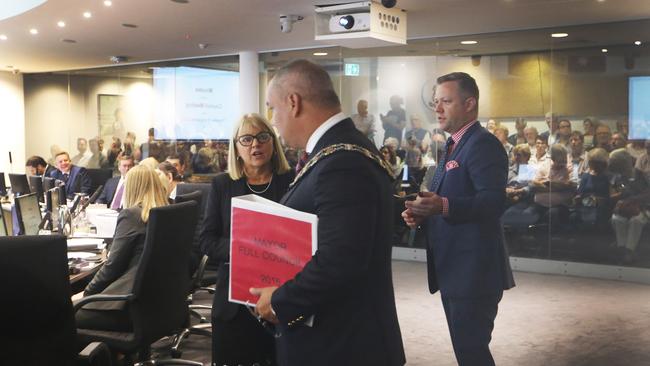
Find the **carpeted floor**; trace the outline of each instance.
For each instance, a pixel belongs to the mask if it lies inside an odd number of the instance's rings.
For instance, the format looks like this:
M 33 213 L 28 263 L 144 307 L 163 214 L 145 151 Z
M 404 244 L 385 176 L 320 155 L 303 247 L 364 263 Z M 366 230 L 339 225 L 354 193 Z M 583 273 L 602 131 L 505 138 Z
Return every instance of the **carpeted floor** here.
M 491 347 L 497 364 L 511 366 L 588 366 L 633 366 L 650 365 L 650 286 L 619 282 L 517 272 L 514 276 L 518 286 L 506 292 L 500 306 Z M 393 265 L 398 313 L 409 366 L 456 365 L 439 296 L 428 294 L 426 279 L 426 268 L 425 263 L 394 261 Z M 200 361 L 208 366 L 210 361 L 210 341 L 205 337 L 193 336 L 183 344 L 183 358 Z M 201 296 L 196 303 L 209 303 L 211 299 Z

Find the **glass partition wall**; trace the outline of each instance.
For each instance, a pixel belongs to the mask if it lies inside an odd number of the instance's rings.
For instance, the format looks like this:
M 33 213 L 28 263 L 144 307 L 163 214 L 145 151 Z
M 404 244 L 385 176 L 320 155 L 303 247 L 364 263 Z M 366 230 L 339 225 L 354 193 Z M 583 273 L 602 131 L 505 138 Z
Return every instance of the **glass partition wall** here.
M 650 55 L 645 36 L 650 33 L 650 20 L 637 21 L 457 37 L 410 40 L 408 45 L 361 49 L 334 47 L 260 54 L 260 110 L 270 118 L 263 101 L 266 88 L 276 69 L 291 59 L 308 58 L 326 67 L 342 102 L 342 108 L 382 151 L 394 167 L 397 195 L 426 189 L 447 137 L 438 128 L 430 99 L 437 76 L 460 70 L 473 75 L 480 89 L 479 120 L 502 141 L 510 160 L 506 213 L 502 216 L 508 248 L 512 257 L 641 268 L 650 268 L 650 228 L 648 214 L 650 171 L 647 142 L 650 137 L 649 95 Z M 218 109 L 228 107 L 208 96 L 203 105 L 177 105 L 181 86 L 168 79 L 182 72 L 208 70 L 197 78 L 212 78 L 211 71 L 230 72 L 239 70 L 236 56 L 25 76 L 27 153 L 50 157 L 52 150 L 65 149 L 73 156 L 78 155 L 78 138 L 102 140 L 108 167 L 120 149 L 140 159 L 151 156 L 161 159 L 174 153 L 186 156 L 188 172 L 198 177 L 224 171 L 229 131 L 212 131 L 203 137 L 200 122 L 191 129 L 179 121 L 178 108 Z M 403 225 L 398 210 L 394 213 L 397 226 L 395 246 L 422 250 L 426 245 L 422 230 L 410 231 Z M 400 114 L 406 121 L 402 130 L 390 126 Z M 288 148 L 288 158 L 295 163 L 300 152 Z M 550 34 L 560 31 L 568 36 L 555 38 Z M 221 78 L 217 88 L 231 84 Z M 193 120 L 210 122 L 200 114 Z M 159 86 L 172 88 L 161 94 Z M 197 89 L 211 89 L 202 83 Z M 156 133 L 148 138 L 152 126 Z

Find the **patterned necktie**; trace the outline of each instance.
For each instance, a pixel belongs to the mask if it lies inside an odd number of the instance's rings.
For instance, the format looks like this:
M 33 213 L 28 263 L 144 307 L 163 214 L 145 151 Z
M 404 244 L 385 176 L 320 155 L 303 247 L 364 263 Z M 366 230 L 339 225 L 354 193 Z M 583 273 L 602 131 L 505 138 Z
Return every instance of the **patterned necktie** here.
M 64 173 L 63 176 L 63 180 L 66 184 L 69 178 L 69 174 L 68 173 Z
M 450 154 L 454 144 L 454 140 L 450 136 L 447 140 L 445 147 L 445 151 L 442 157 L 439 161 L 430 187 L 429 188 L 429 192 L 436 192 L 441 178 L 443 174 L 446 163 L 449 155 Z
M 116 193 L 110 208 L 114 210 L 116 210 L 120 208 L 122 200 L 122 197 L 125 185 L 125 181 L 120 187 Z

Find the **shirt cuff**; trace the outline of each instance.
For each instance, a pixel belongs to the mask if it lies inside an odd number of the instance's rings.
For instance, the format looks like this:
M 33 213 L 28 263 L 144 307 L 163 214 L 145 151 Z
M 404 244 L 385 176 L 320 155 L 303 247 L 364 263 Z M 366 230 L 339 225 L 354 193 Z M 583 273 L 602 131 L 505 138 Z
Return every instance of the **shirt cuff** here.
M 449 215 L 449 203 L 447 197 L 441 197 L 442 203 L 442 216 L 444 217 L 448 217 Z

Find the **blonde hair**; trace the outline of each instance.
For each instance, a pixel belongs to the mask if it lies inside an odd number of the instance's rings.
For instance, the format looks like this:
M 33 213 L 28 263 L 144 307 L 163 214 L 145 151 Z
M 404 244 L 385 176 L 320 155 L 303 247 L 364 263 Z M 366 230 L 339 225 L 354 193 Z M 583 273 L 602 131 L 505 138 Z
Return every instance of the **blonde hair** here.
M 138 165 L 141 165 L 146 166 L 151 169 L 154 170 L 158 168 L 159 163 L 156 159 L 152 157 L 149 157 L 140 161 Z
M 271 159 L 272 169 L 275 174 L 283 174 L 289 171 L 290 168 L 283 151 L 282 146 L 277 135 L 272 127 L 267 120 L 260 115 L 251 113 L 243 116 L 237 124 L 233 132 L 233 135 L 229 145 L 228 162 L 228 172 L 231 179 L 238 180 L 245 176 L 243 162 L 239 157 L 236 146 L 238 134 L 241 128 L 246 125 L 251 125 L 271 134 L 273 142 L 273 154 Z
M 152 208 L 168 205 L 167 195 L 159 177 L 156 172 L 145 165 L 139 165 L 129 170 L 126 176 L 125 198 L 124 203 L 125 208 L 140 206 L 142 210 L 141 216 L 142 220 L 146 223 L 149 217 L 149 213 Z

